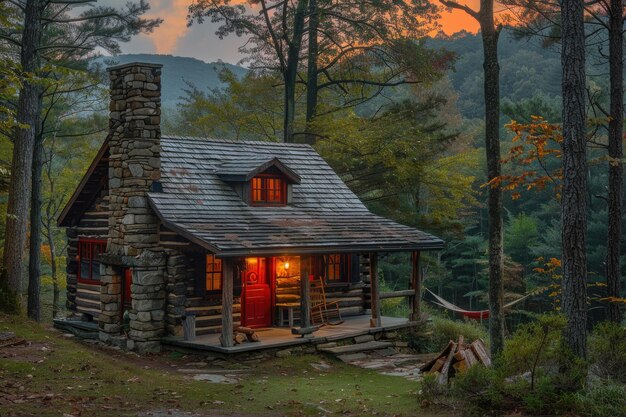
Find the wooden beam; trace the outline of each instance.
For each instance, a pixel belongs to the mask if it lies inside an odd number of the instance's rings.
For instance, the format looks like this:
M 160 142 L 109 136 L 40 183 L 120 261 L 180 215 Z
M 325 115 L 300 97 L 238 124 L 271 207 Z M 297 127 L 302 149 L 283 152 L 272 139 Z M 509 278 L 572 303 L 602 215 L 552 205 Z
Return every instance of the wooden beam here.
M 300 307 L 301 325 L 302 328 L 307 328 L 311 326 L 310 317 L 311 317 L 310 298 L 310 284 L 309 280 L 311 257 L 307 256 L 300 256 L 300 263 L 301 267 L 300 274 L 300 299 L 301 309 Z
M 222 312 L 221 316 L 222 326 L 220 341 L 222 347 L 230 347 L 234 346 L 233 333 L 233 265 L 233 259 L 229 258 L 222 259 L 223 267 L 222 301 Z
M 377 269 L 378 261 L 377 252 L 371 252 L 370 256 L 371 298 L 371 312 L 370 327 L 381 327 L 382 324 L 381 319 L 380 292 L 378 273 Z
M 420 319 L 421 299 L 421 283 L 422 279 L 421 275 L 420 256 L 420 251 L 413 251 L 411 256 L 412 264 L 411 288 L 414 292 L 410 299 L 410 306 L 409 321 L 417 321 Z

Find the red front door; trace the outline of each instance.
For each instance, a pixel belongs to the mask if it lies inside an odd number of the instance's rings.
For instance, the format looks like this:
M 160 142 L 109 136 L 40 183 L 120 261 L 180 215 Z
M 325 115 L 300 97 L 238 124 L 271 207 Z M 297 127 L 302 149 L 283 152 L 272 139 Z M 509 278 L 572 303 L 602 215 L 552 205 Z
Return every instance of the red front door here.
M 271 326 L 272 322 L 272 317 L 271 313 L 272 309 L 271 301 L 270 278 L 267 258 L 246 258 L 246 268 L 243 272 L 242 280 L 244 284 L 243 311 L 242 325 L 254 328 Z

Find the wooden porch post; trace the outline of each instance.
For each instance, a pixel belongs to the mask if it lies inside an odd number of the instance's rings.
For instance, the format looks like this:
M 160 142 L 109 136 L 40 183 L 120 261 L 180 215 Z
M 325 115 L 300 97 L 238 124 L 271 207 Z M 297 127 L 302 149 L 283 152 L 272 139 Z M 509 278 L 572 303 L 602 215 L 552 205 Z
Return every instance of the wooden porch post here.
M 421 274 L 420 257 L 421 251 L 413 251 L 411 255 L 412 265 L 411 289 L 415 291 L 415 294 L 411 296 L 410 302 L 411 310 L 410 308 L 409 319 L 411 321 L 417 321 L 420 319 L 421 299 L 421 283 L 422 279 Z
M 300 303 L 301 327 L 306 328 L 311 326 L 310 315 L 311 317 L 310 298 L 310 284 L 309 280 L 310 270 L 310 260 L 312 259 L 308 256 L 300 256 L 300 267 L 301 265 L 300 274 L 301 285 L 300 292 Z
M 220 339 L 221 345 L 224 347 L 230 347 L 234 346 L 233 335 L 233 260 L 230 258 L 223 258 L 222 262 L 223 264 L 222 304 L 222 331 Z
M 369 258 L 370 258 L 371 296 L 371 312 L 370 327 L 381 327 L 382 323 L 381 320 L 380 295 L 380 291 L 377 266 L 378 262 L 377 253 L 375 252 L 371 252 Z

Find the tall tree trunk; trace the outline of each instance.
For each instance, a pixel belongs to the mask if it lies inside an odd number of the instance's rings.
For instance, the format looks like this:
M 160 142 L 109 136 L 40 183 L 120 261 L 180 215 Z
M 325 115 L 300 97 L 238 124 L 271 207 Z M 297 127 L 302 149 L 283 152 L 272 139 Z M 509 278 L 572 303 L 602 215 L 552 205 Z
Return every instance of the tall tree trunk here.
M 494 23 L 493 0 L 481 0 L 479 19 L 483 44 L 484 60 L 485 140 L 488 182 L 501 175 L 500 140 L 499 134 L 500 126 L 500 109 L 498 44 L 499 32 Z M 488 210 L 489 224 L 488 231 L 489 253 L 489 297 L 490 317 L 489 321 L 490 345 L 492 355 L 500 353 L 504 345 L 505 323 L 503 304 L 503 232 L 502 209 L 502 191 L 500 186 L 490 186 L 488 197 Z
M 315 142 L 315 137 L 311 132 L 311 123 L 316 114 L 318 99 L 318 68 L 317 64 L 318 46 L 318 38 L 317 34 L 319 23 L 319 18 L 317 6 L 317 0 L 309 0 L 309 9 L 308 54 L 306 112 L 306 124 L 307 132 L 306 139 L 307 143 L 312 144 Z
M 621 296 L 621 271 L 620 262 L 622 223 L 623 173 L 623 104 L 623 0 L 611 0 L 609 15 L 609 60 L 610 82 L 610 116 L 608 138 L 609 172 L 607 249 L 606 264 L 608 296 L 617 298 Z M 611 302 L 608 306 L 608 320 L 618 323 L 622 320 L 619 303 Z
M 307 0 L 299 0 L 295 12 L 294 21 L 293 36 L 288 47 L 286 68 L 284 76 L 285 80 L 285 104 L 284 127 L 284 142 L 289 143 L 294 141 L 295 106 L 296 104 L 295 99 L 297 76 L 301 48 L 304 29 L 305 16 L 308 2 Z
M 481 28 L 484 58 L 483 64 L 484 74 L 485 128 L 485 146 L 487 165 L 487 178 L 489 182 L 501 175 L 499 124 L 500 112 L 498 42 L 501 27 L 495 25 L 494 16 L 494 0 L 481 0 L 479 12 L 452 0 L 440 0 L 445 6 L 462 10 L 478 21 Z M 490 317 L 489 321 L 490 347 L 492 356 L 500 353 L 504 345 L 505 326 L 503 294 L 503 249 L 502 190 L 499 185 L 489 186 L 488 197 L 489 291 L 489 303 Z
M 42 240 L 41 231 L 42 185 L 43 155 L 43 137 L 39 132 L 36 136 L 35 147 L 33 154 L 32 179 L 32 192 L 31 205 L 30 228 L 29 267 L 28 294 L 27 313 L 29 318 L 40 322 L 40 287 L 41 265 L 41 248 Z
M 52 315 L 53 318 L 57 318 L 59 312 L 59 308 L 60 288 L 58 280 L 57 262 L 56 255 L 56 247 L 53 234 L 52 225 L 53 218 L 47 218 L 46 221 L 46 231 L 47 239 L 50 250 L 50 258 L 51 274 L 53 286 L 53 292 Z
M 41 107 L 40 87 L 30 80 L 26 79 L 20 92 L 17 110 L 17 121 L 20 125 L 16 127 L 15 133 L 10 185 L 7 210 L 4 255 L 4 275 L 0 280 L 0 295 L 4 294 L 0 299 L 0 308 L 9 312 L 15 312 L 22 289 L 23 257 L 27 236 L 26 236 L 30 195 L 32 161 L 37 127 L 39 123 Z M 39 68 L 39 55 L 38 48 L 41 38 L 41 20 L 42 7 L 40 0 L 27 0 L 25 8 L 21 55 L 21 61 L 22 71 L 31 75 L 36 73 Z
M 562 24 L 562 52 L 561 56 L 562 74 L 563 118 L 563 188 L 561 205 L 562 213 L 563 268 L 562 289 L 563 311 L 567 318 L 567 325 L 564 331 L 564 340 L 567 347 L 577 356 L 582 358 L 586 357 L 587 305 L 586 281 L 587 277 L 586 240 L 586 199 L 587 185 L 585 83 L 585 39 L 582 0 L 562 0 L 561 20 Z

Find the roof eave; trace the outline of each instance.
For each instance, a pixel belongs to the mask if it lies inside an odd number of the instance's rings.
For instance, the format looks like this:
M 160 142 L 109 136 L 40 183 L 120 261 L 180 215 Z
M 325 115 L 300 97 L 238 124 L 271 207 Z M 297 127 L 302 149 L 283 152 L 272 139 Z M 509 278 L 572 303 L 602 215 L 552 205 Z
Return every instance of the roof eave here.
M 87 182 L 95 170 L 103 156 L 105 155 L 109 147 L 109 142 L 107 137 L 102 145 L 82 179 L 78 186 L 58 217 L 57 222 L 57 227 L 66 227 L 70 225 L 66 223 L 68 214 L 79 196 L 82 192 Z
M 417 244 L 395 245 L 358 245 L 340 246 L 332 245 L 325 247 L 307 247 L 301 246 L 259 249 L 254 248 L 246 249 L 221 250 L 218 256 L 224 258 L 255 256 L 308 255 L 317 255 L 343 253 L 391 252 L 433 251 L 443 249 L 444 245 L 442 241 L 438 242 L 433 242 Z
M 182 227 L 173 222 L 166 219 L 159 210 L 157 206 L 154 202 L 149 193 L 148 196 L 148 201 L 150 206 L 164 226 L 188 240 L 193 243 L 208 250 L 209 251 L 219 256 L 222 252 L 217 247 L 209 243 L 204 240 L 197 237 Z

